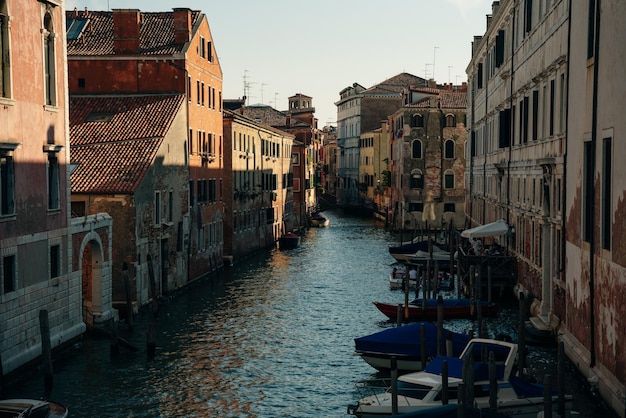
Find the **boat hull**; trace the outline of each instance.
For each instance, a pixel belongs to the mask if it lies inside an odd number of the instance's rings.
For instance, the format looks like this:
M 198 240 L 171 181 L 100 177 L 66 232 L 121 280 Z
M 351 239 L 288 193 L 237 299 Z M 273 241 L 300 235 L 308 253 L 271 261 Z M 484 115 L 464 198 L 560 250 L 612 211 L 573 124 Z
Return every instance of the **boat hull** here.
M 408 317 L 404 320 L 413 321 L 433 321 L 438 319 L 438 306 L 431 301 L 427 301 L 427 306 L 425 308 L 420 305 L 409 305 L 408 310 Z M 455 305 L 444 305 L 443 312 L 444 319 L 470 319 L 476 317 L 478 311 L 477 307 L 470 304 L 463 304 Z M 397 319 L 398 309 L 398 305 L 379 302 L 373 302 L 379 311 L 385 315 L 388 319 L 393 320 Z M 497 315 L 499 308 L 496 303 L 481 302 L 480 306 L 481 310 L 481 315 L 485 317 L 492 317 Z M 404 306 L 401 310 L 401 314 L 404 315 Z

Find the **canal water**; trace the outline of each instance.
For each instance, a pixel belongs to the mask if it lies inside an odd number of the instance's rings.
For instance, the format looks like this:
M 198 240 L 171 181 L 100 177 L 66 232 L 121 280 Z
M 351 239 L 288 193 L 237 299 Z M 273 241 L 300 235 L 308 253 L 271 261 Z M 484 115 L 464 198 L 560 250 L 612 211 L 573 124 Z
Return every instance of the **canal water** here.
M 346 407 L 360 397 L 355 384 L 382 377 L 354 353 L 354 339 L 393 326 L 373 305 L 372 301 L 403 303 L 404 295 L 396 290 L 390 290 L 387 278 L 393 261 L 387 249 L 399 241 L 374 220 L 344 216 L 337 212 L 329 212 L 330 227 L 308 230 L 299 248 L 287 251 L 273 250 L 257 254 L 192 285 L 161 304 L 155 324 L 157 350 L 153 359 L 146 355 L 146 331 L 152 320 L 147 312 L 138 316 L 132 333 L 121 323 L 120 335 L 140 349 L 137 353 L 121 348 L 120 355 L 111 357 L 109 340 L 88 336 L 55 361 L 53 391 L 50 398 L 68 405 L 71 417 L 346 417 Z M 567 390 L 576 394 L 575 407 L 586 416 L 614 416 L 588 392 L 585 382 L 570 365 L 568 369 Z M 44 382 L 40 371 L 7 387 L 4 397 L 43 397 Z M 503 308 L 498 318 L 486 320 L 490 337 L 505 332 L 514 338 L 517 310 L 514 302 Z M 527 363 L 532 371 L 555 374 L 554 349 L 530 348 Z M 446 328 L 458 331 L 477 330 L 477 324 L 467 319 L 445 322 Z

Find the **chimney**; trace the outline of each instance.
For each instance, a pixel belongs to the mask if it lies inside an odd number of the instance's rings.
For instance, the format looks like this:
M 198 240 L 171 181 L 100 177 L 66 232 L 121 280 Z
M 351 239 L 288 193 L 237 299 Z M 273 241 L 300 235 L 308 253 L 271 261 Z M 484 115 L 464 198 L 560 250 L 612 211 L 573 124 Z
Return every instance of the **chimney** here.
M 117 54 L 135 54 L 139 52 L 140 38 L 141 15 L 139 9 L 113 9 L 114 43 L 114 52 Z
M 188 8 L 173 8 L 174 21 L 175 41 L 176 44 L 183 44 L 187 42 L 191 39 L 191 10 Z
M 493 1 L 492 6 L 492 16 L 496 16 L 498 10 L 500 5 L 500 2 L 498 1 Z

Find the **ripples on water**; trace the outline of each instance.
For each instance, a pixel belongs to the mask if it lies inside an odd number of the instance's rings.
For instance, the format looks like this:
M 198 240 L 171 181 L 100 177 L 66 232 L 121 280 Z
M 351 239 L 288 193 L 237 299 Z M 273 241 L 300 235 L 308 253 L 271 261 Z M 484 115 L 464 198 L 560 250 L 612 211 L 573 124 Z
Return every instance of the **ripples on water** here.
M 404 298 L 401 292 L 389 290 L 387 279 L 392 260 L 387 249 L 398 242 L 373 220 L 346 217 L 330 212 L 331 227 L 309 230 L 296 250 L 264 252 L 242 261 L 209 279 L 194 284 L 161 306 L 157 322 L 157 356 L 151 360 L 144 354 L 146 326 L 150 323 L 148 314 L 137 319 L 134 333 L 123 336 L 142 349 L 139 353 L 122 352 L 118 357 L 110 359 L 108 341 L 86 338 L 83 346 L 71 350 L 71 355 L 56 363 L 54 391 L 51 397 L 67 404 L 73 417 L 346 417 L 346 406 L 360 398 L 354 383 L 380 377 L 373 369 L 353 354 L 355 338 L 392 326 L 371 302 L 376 300 L 401 304 Z M 515 333 L 516 309 L 508 308 L 488 325 L 490 333 Z M 41 397 L 42 381 L 38 376 L 13 389 L 12 396 Z M 445 326 L 456 331 L 478 331 L 474 321 L 448 321 Z M 544 353 L 533 358 L 534 365 L 551 356 Z

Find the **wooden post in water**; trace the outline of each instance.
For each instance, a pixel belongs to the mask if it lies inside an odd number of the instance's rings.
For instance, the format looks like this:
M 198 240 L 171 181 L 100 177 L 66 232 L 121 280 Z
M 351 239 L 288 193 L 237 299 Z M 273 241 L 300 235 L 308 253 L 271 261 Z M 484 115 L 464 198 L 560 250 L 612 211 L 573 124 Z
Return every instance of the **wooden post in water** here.
M 453 344 L 452 333 L 453 332 L 449 331 L 447 332 L 446 343 L 446 356 L 450 357 L 454 356 Z
M 398 328 L 401 324 L 403 320 L 403 311 L 402 304 L 399 304 L 397 310 L 396 321 L 396 325 Z
M 424 286 L 425 292 L 424 299 L 430 298 L 430 291 L 431 285 L 430 287 L 431 278 L 432 264 L 430 259 L 428 259 L 426 263 L 425 281 Z
M 51 393 L 53 384 L 53 369 L 51 351 L 50 330 L 48 312 L 47 310 L 40 310 L 39 315 L 40 328 L 41 338 L 42 354 L 44 378 L 44 383 L 46 398 Z
M 438 261 L 434 261 L 433 280 L 433 297 L 434 299 L 436 293 L 439 289 L 440 285 L 439 276 L 439 265 Z
M 469 268 L 469 276 L 470 304 L 470 309 L 471 315 L 474 315 L 474 308 L 475 300 L 474 296 L 475 292 L 474 284 L 475 280 L 475 267 L 476 266 L 472 265 Z
M 558 400 L 558 405 L 557 412 L 560 417 L 565 417 L 565 371 L 564 362 L 565 358 L 564 351 L 564 342 L 559 340 L 558 346 L 557 369 L 557 378 Z
M 458 385 L 458 398 L 457 417 L 460 418 L 465 418 L 466 398 L 466 387 L 465 383 L 461 382 Z
M 467 352 L 463 361 L 463 380 L 465 384 L 466 391 L 465 398 L 466 404 L 470 405 L 474 405 L 474 378 L 475 380 L 474 371 L 474 360 L 472 352 Z
M 116 356 L 119 354 L 119 350 L 118 331 L 117 323 L 111 318 L 109 321 L 110 335 L 109 333 L 110 339 L 110 355 L 112 356 Z
M 457 286 L 456 291 L 457 294 L 457 298 L 460 298 L 461 296 L 462 279 L 461 274 L 461 264 L 460 260 L 461 258 L 461 254 L 459 254 L 459 256 L 456 262 L 456 269 L 457 273 L 456 277 L 456 281 L 455 285 Z
M 448 404 L 449 397 L 449 393 L 448 370 L 448 364 L 446 359 L 442 363 L 442 372 L 441 376 L 442 380 L 442 402 L 443 406 Z
M 487 287 L 488 292 L 488 296 L 487 300 L 490 304 L 492 301 L 492 268 L 489 264 L 489 266 L 487 266 L 487 271 L 488 289 Z
M 130 281 L 129 277 L 128 264 L 127 262 L 123 262 L 123 277 L 125 289 L 126 303 L 126 320 L 129 330 L 132 332 L 134 324 L 134 317 L 132 301 L 132 297 Z
M 519 292 L 519 313 L 520 317 L 519 322 L 518 341 L 518 345 L 519 349 L 518 358 L 520 377 L 522 377 L 525 373 L 525 359 L 526 355 L 525 338 L 525 314 L 524 310 L 525 306 L 524 300 L 525 298 L 523 292 Z
M 420 329 L 420 338 L 421 364 L 423 370 L 426 366 L 427 357 L 426 356 L 426 343 L 425 324 L 421 322 Z
M 409 274 L 409 270 L 407 267 L 405 274 L 404 285 L 405 283 L 404 290 L 404 320 L 408 322 L 409 316 L 409 283 L 410 279 Z
M 482 287 L 482 266 L 478 264 L 477 286 L 477 317 L 479 329 L 479 333 L 482 327 L 482 303 L 481 305 L 482 297 L 481 291 Z
M 444 315 L 443 309 L 444 305 L 443 304 L 443 299 L 441 295 L 439 295 L 437 301 L 437 355 L 439 356 L 443 354 L 442 351 L 443 326 L 443 313 Z
M 415 299 L 418 299 L 420 296 L 419 291 L 420 293 L 420 289 L 421 273 L 421 264 L 418 264 L 417 267 L 417 275 L 415 293 Z
M 154 324 L 150 323 L 147 328 L 146 336 L 147 342 L 147 354 L 149 358 L 153 358 L 155 356 L 156 352 L 156 346 L 155 335 Z
M 398 412 L 398 392 L 397 381 L 398 375 L 397 364 L 397 360 L 395 356 L 391 356 L 391 377 L 392 409 L 392 414 L 397 416 Z
M 552 398 L 551 379 L 551 375 L 547 373 L 544 377 L 544 405 L 543 418 L 552 418 Z
M 158 316 L 158 305 L 157 298 L 156 283 L 154 273 L 154 269 L 150 253 L 147 256 L 147 261 L 149 273 L 150 291 L 151 303 L 153 319 Z
M 489 351 L 489 364 L 488 362 L 489 369 L 489 402 L 490 410 L 493 412 L 497 411 L 497 391 L 498 387 L 497 383 L 496 372 L 495 356 L 493 351 Z

